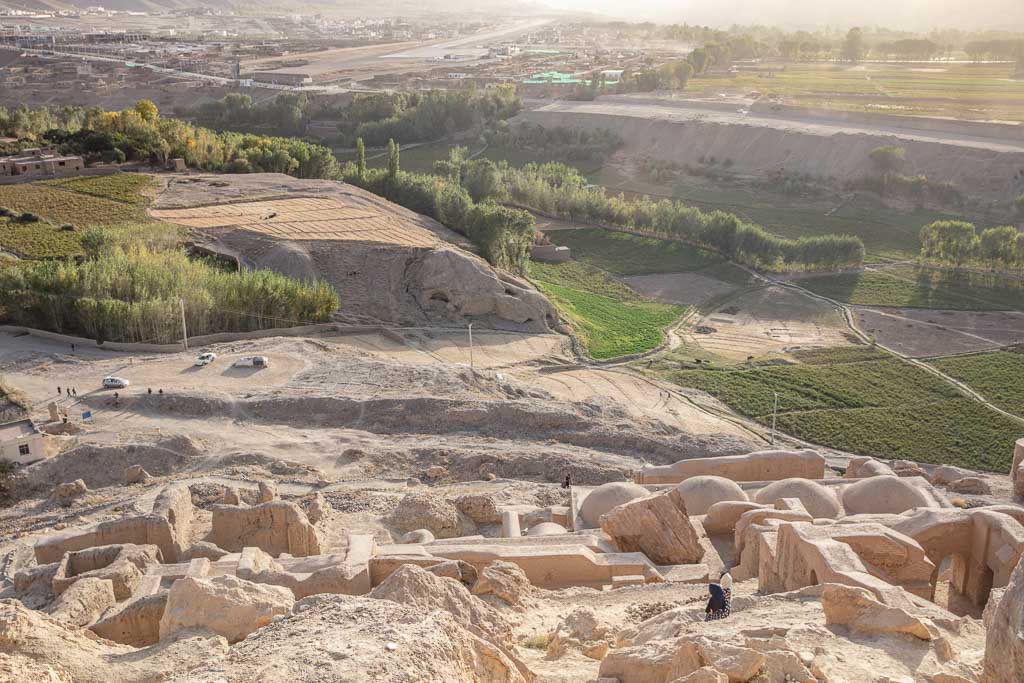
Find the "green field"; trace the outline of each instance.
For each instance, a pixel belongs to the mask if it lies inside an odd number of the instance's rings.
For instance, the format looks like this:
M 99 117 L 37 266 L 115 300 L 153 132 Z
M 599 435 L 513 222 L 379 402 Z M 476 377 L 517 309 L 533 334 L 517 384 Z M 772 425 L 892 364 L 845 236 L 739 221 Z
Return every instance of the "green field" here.
M 27 259 L 60 258 L 83 255 L 82 238 L 85 228 L 108 227 L 125 238 L 151 243 L 155 240 L 178 240 L 178 229 L 149 219 L 145 214 L 145 206 L 149 201 L 146 193 L 156 184 L 149 175 L 123 173 L 114 175 L 67 178 L 0 187 L 0 205 L 19 215 L 26 212 L 35 214 L 43 219 L 35 222 L 22 222 L 14 218 L 0 218 L 0 249 Z M 63 225 L 73 226 L 76 230 L 62 230 Z
M 530 267 L 530 277 L 558 308 L 563 316 L 570 321 L 577 336 L 591 357 L 601 360 L 648 351 L 657 347 L 663 339 L 663 329 L 680 317 L 685 311 L 682 307 L 653 302 L 642 297 L 598 268 L 577 262 L 558 264 L 542 264 L 533 262 Z
M 142 203 L 124 201 L 88 194 L 47 182 L 0 186 L 0 205 L 18 213 L 31 212 L 55 224 L 72 224 L 78 227 L 86 227 L 142 221 L 146 220 Z M 96 186 L 90 186 L 95 193 L 99 191 Z
M 817 350 L 807 357 L 808 363 L 747 367 L 717 370 L 695 369 L 660 369 L 658 374 L 680 385 L 706 391 L 740 413 L 770 425 L 775 391 L 779 397 L 778 428 L 785 432 L 815 443 L 860 454 L 930 463 L 948 463 L 986 471 L 1005 472 L 1009 466 L 1014 442 L 1024 431 L 1024 426 L 960 395 L 952 386 L 925 371 L 883 353 L 864 348 Z M 793 355 L 802 361 L 802 351 Z
M 644 237 L 596 228 L 551 231 L 547 235 L 551 241 L 561 246 L 570 246 L 574 258 L 615 274 L 624 276 L 699 270 L 724 261 L 721 257 L 711 252 L 678 242 Z
M 0 248 L 21 258 L 33 259 L 59 258 L 82 255 L 81 233 L 61 230 L 59 226 L 41 221 L 26 224 L 16 220 L 0 218 Z
M 66 178 L 41 182 L 40 185 L 47 185 L 73 191 L 77 193 L 109 199 L 135 205 L 143 205 L 147 203 L 146 193 L 156 185 L 152 176 L 141 174 L 120 173 L 106 176 L 90 176 Z
M 1024 348 L 1013 351 L 1001 351 L 938 359 L 929 362 L 934 366 L 946 374 L 970 386 L 994 404 L 1007 411 L 1020 416 L 1024 416 Z
M 909 266 L 891 266 L 878 271 L 817 276 L 798 280 L 797 284 L 813 292 L 842 302 L 856 305 L 957 310 L 1024 310 L 1024 280 L 987 273 L 955 272 Z
M 745 93 L 755 90 L 768 95 L 777 94 L 796 99 L 799 105 L 900 115 L 922 115 L 981 120 L 1024 120 L 1024 81 L 1013 79 L 1014 66 L 1010 64 L 933 63 L 929 64 L 866 63 L 854 66 L 824 62 L 802 63 L 764 63 L 758 66 L 771 71 L 771 75 L 742 70 L 733 78 L 698 78 L 691 80 L 687 90 L 717 95 L 724 92 Z

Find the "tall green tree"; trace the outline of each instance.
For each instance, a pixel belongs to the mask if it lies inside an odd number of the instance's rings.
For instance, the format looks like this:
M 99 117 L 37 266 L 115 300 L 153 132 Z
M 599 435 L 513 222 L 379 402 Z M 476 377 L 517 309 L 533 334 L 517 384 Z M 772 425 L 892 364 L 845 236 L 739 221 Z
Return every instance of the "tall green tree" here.
M 854 27 L 849 30 L 844 40 L 841 52 L 842 58 L 846 61 L 857 63 L 862 60 L 866 52 L 865 41 L 863 31 L 860 27 Z
M 387 171 L 388 179 L 393 182 L 396 180 L 400 171 L 400 147 L 393 139 L 389 139 L 387 149 Z
M 356 162 L 357 172 L 360 177 L 365 177 L 366 171 L 366 163 L 365 146 L 362 137 L 357 138 L 355 147 L 356 151 Z

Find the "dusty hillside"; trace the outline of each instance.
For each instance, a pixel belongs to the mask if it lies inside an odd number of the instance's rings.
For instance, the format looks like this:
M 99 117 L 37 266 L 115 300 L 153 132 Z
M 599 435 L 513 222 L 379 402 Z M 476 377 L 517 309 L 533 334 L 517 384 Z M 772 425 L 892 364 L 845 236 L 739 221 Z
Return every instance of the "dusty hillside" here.
M 687 103 L 612 96 L 593 102 L 559 102 L 522 113 L 519 119 L 551 127 L 562 126 L 589 129 L 608 129 L 625 139 L 624 153 L 641 157 L 646 156 L 696 168 L 707 167 L 709 158 L 727 166 L 730 172 L 763 176 L 780 170 L 843 182 L 873 173 L 869 153 L 880 146 L 895 145 L 905 148 L 907 163 L 904 174 L 924 175 L 934 182 L 953 182 L 961 192 L 973 198 L 1005 202 L 1015 199 L 1024 189 L 1024 179 L 1019 172 L 1024 166 L 1024 144 L 1017 140 L 998 140 L 976 135 L 893 128 L 872 124 L 781 116 L 758 112 L 741 113 L 735 109 L 686 107 Z
M 340 315 L 348 321 L 381 322 L 405 326 L 430 325 L 461 325 L 474 320 L 479 327 L 544 333 L 558 327 L 557 314 L 546 299 L 527 283 L 495 269 L 471 253 L 464 237 L 426 217 L 407 210 L 361 189 L 335 182 L 299 180 L 281 174 L 260 174 L 245 176 L 192 176 L 172 178 L 151 209 L 153 217 L 189 227 L 202 246 L 238 260 L 243 267 L 272 269 L 301 279 L 324 278 L 338 289 L 342 302 Z

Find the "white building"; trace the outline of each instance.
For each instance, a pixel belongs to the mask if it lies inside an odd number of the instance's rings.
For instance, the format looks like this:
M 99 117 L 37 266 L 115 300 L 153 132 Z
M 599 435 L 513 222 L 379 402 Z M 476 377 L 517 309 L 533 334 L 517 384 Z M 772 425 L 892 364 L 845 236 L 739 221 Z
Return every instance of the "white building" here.
M 45 454 L 43 437 L 29 418 L 0 425 L 0 459 L 21 464 L 25 464 L 43 459 Z

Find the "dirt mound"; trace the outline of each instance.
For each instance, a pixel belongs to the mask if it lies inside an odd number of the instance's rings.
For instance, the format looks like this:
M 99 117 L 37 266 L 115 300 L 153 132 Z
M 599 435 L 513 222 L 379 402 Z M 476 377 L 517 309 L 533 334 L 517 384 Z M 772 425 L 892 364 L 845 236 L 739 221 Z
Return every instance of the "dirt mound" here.
M 98 444 L 88 443 L 76 446 L 52 458 L 39 462 L 20 471 L 14 489 L 23 495 L 52 486 L 54 481 L 71 481 L 81 478 L 90 489 L 123 484 L 124 470 L 132 465 L 140 465 L 153 476 L 163 476 L 178 472 L 202 458 L 203 452 L 201 444 L 185 436 L 178 435 L 148 441 L 118 444 Z
M 435 610 L 428 613 L 390 601 L 334 595 L 320 595 L 298 602 L 293 614 L 262 629 L 231 649 L 229 666 L 215 661 L 189 672 L 189 680 L 198 683 L 286 680 L 313 680 L 334 682 L 371 680 L 383 683 L 411 683 L 415 681 L 444 681 L 448 683 L 524 683 L 524 679 L 515 666 L 498 648 L 467 631 L 447 612 Z
M 551 404 L 541 401 L 502 401 L 455 399 L 439 397 L 360 399 L 331 396 L 275 396 L 233 400 L 218 395 L 181 394 L 143 395 L 122 399 L 125 408 L 136 412 L 177 415 L 186 417 L 237 416 L 241 413 L 260 422 L 306 427 L 317 426 L 358 429 L 381 434 L 449 434 L 470 433 L 481 436 L 536 441 L 550 440 L 561 443 L 643 457 L 653 463 L 666 464 L 688 457 L 701 457 L 749 452 L 749 443 L 734 436 L 688 433 L 657 420 L 637 418 L 627 420 L 613 412 L 611 419 L 604 419 L 602 408 L 589 403 Z M 147 471 L 156 474 L 147 464 Z
M 102 639 L 86 629 L 72 627 L 36 611 L 30 610 L 15 601 L 0 602 L 0 651 L 15 658 L 10 668 L 19 667 L 24 671 L 55 671 L 59 680 L 88 681 L 122 681 L 129 683 L 169 680 L 175 672 L 185 671 L 201 662 L 220 660 L 228 649 L 224 639 L 207 634 L 183 633 L 179 638 L 140 650 Z M 0 659 L 0 674 L 5 663 Z M 30 680 L 17 678 L 10 680 Z

